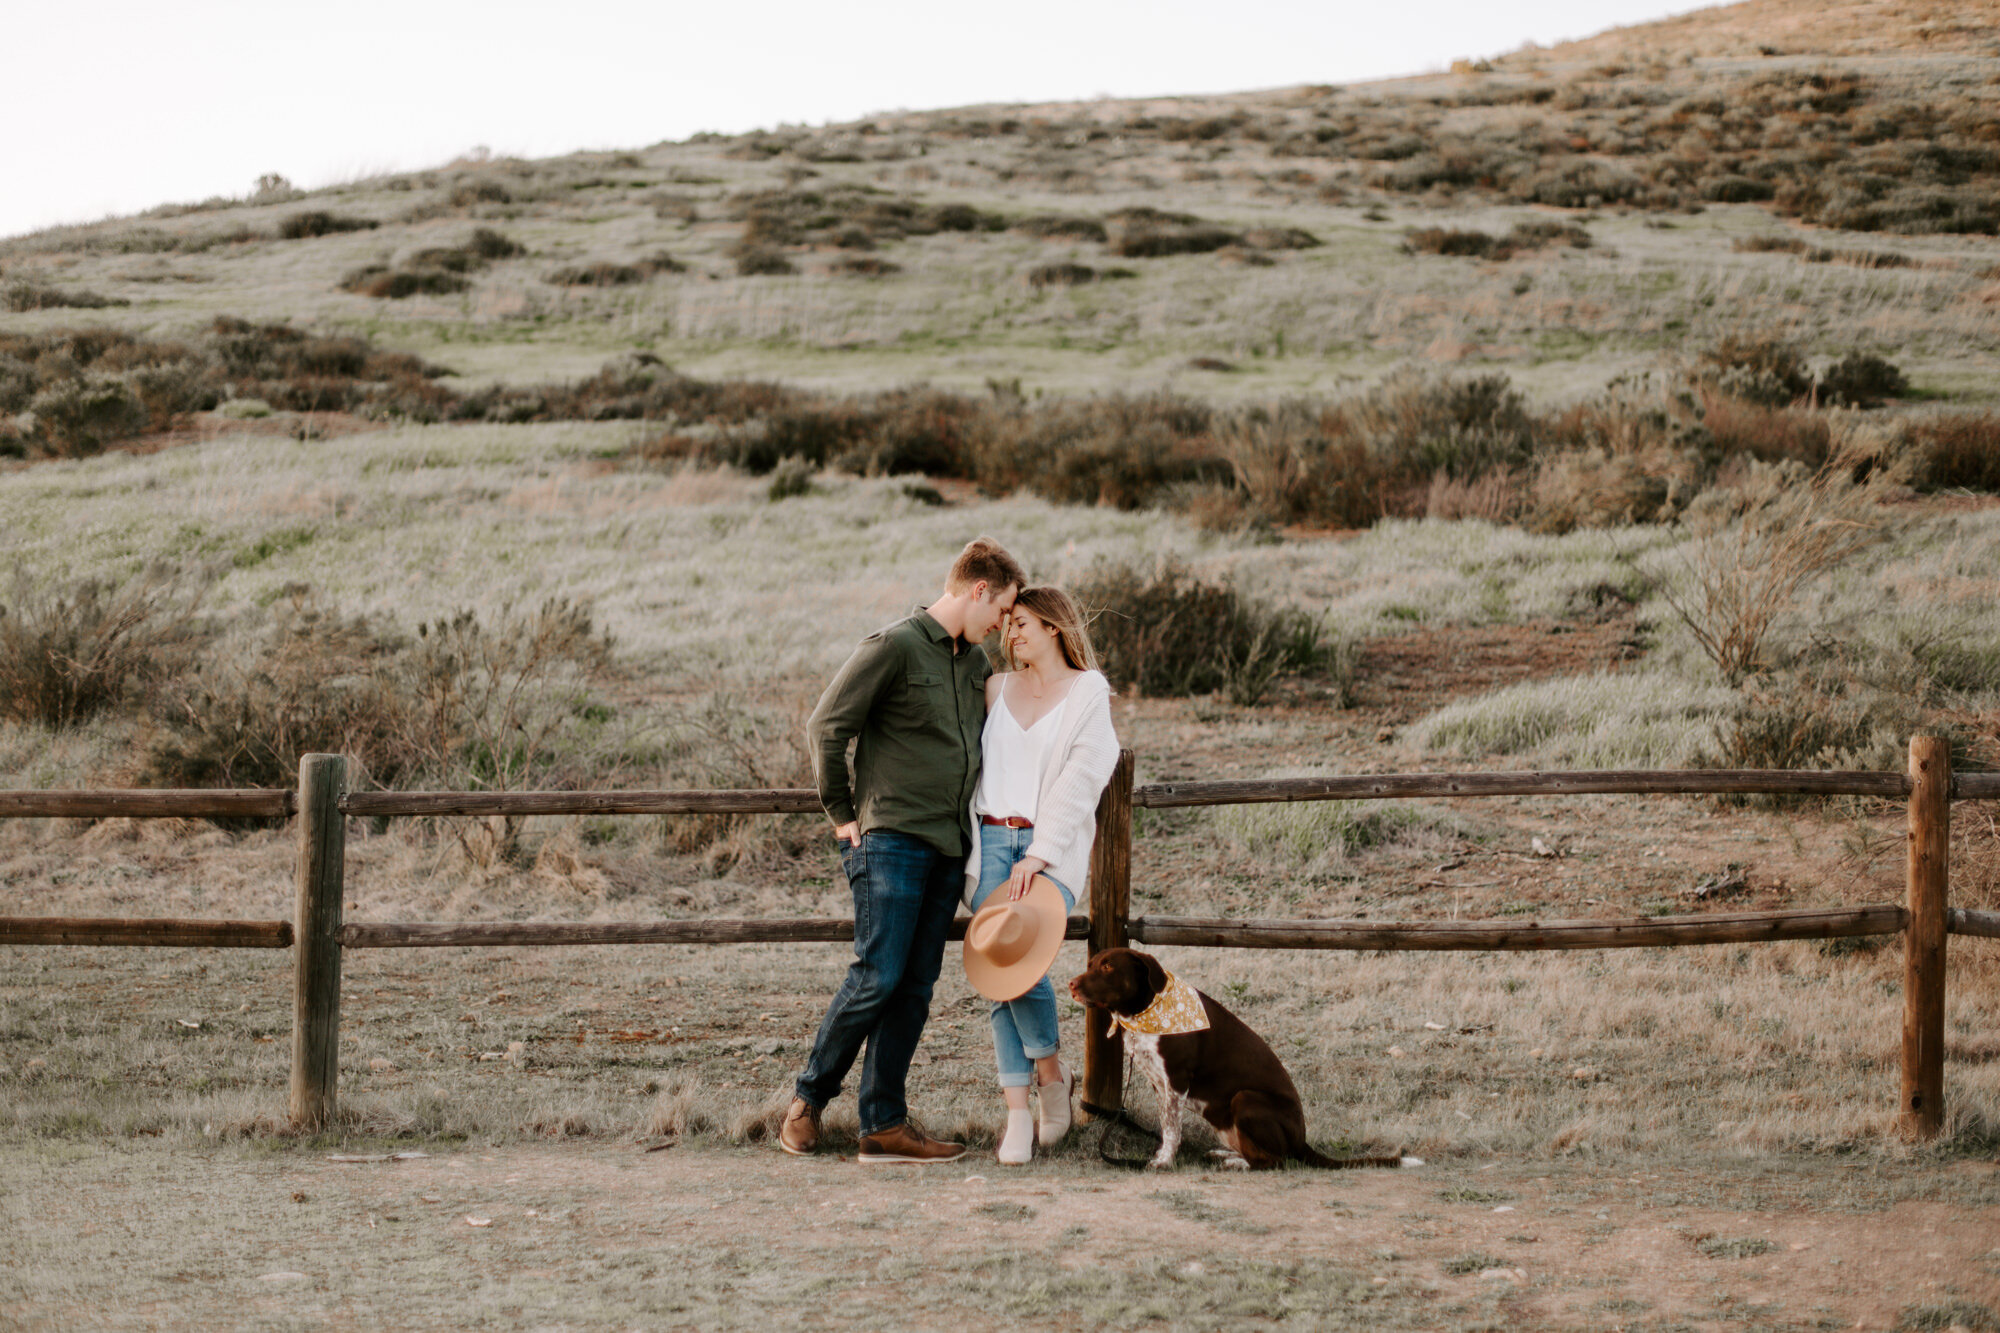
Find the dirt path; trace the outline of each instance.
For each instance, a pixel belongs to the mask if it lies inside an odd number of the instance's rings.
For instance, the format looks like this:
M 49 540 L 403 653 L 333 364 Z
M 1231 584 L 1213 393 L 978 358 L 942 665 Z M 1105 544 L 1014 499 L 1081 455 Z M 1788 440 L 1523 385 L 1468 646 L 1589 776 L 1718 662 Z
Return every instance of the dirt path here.
M 1033 1321 L 1058 1329 L 1151 1323 L 1170 1327 L 1893 1328 L 1917 1309 L 1937 1329 L 2000 1311 L 2000 1170 L 1992 1164 L 1850 1163 L 1835 1159 L 1603 1164 L 1508 1160 L 1392 1172 L 1128 1173 L 1068 1160 L 1007 1172 L 982 1157 L 935 1168 L 865 1168 L 845 1158 L 788 1159 L 767 1148 L 682 1147 L 658 1153 L 599 1145 L 440 1152 L 412 1160 L 336 1163 L 324 1153 L 182 1152 L 66 1147 L 0 1161 L 0 1325 L 26 1329 L 97 1327 L 731 1327 L 766 1326 L 998 1329 Z

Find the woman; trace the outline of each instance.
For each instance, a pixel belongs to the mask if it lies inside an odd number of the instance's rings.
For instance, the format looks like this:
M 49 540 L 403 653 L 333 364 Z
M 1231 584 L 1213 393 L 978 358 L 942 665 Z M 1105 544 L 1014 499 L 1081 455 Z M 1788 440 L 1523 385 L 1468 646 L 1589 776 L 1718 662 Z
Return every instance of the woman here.
M 1110 686 L 1098 666 L 1082 615 L 1071 597 L 1053 586 L 1023 589 L 1001 631 L 1007 669 L 987 681 L 987 717 L 982 734 L 982 774 L 972 805 L 973 849 L 967 869 L 970 907 L 1026 898 L 1037 875 L 1046 875 L 1061 891 L 1067 912 L 1086 888 L 1098 800 L 1118 761 L 1119 747 L 1109 709 Z M 993 1003 L 991 1017 L 999 1082 L 1007 1108 L 1007 1123 L 997 1155 L 1002 1164 L 1026 1164 L 1037 1137 L 1044 1148 L 1058 1143 L 1069 1129 L 1074 1075 L 1059 1059 L 1056 998 L 1045 973 L 1023 995 Z M 1028 1111 L 1031 1085 L 1038 1095 L 1039 1122 Z

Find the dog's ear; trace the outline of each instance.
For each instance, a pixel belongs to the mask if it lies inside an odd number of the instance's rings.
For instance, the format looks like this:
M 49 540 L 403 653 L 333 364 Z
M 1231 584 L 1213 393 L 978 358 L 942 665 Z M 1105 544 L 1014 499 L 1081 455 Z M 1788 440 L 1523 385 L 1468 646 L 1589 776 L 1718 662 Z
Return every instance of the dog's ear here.
M 1168 982 L 1166 970 L 1155 957 L 1149 954 L 1135 952 L 1134 956 L 1140 962 L 1151 989 L 1151 993 L 1156 996 L 1167 989 Z

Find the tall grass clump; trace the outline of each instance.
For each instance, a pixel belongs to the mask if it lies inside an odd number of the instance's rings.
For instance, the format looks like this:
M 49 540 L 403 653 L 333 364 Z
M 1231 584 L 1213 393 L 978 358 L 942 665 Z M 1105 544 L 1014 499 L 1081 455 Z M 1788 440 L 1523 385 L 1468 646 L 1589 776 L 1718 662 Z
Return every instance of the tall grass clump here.
M 1441 708 L 1410 726 L 1402 739 L 1420 749 L 1455 752 L 1468 758 L 1507 754 L 1583 768 L 1688 767 L 1702 762 L 1713 752 L 1717 731 L 1734 719 L 1740 703 L 1735 691 L 1715 685 L 1697 685 L 1671 673 L 1635 671 L 1523 683 Z

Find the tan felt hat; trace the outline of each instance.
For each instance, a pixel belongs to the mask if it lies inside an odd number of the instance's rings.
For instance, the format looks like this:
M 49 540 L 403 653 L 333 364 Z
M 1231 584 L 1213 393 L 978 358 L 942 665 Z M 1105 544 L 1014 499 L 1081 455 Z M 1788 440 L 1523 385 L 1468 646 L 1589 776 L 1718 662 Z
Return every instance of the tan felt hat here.
M 1045 875 L 1036 875 L 1028 894 L 1018 901 L 1008 901 L 998 889 L 968 924 L 963 949 L 964 969 L 972 988 L 992 1000 L 1018 999 L 1046 974 L 1057 956 L 1067 928 L 1067 911 L 1061 889 Z

